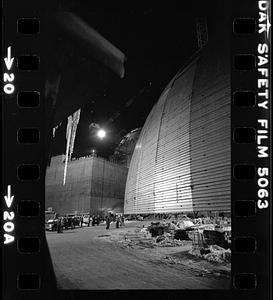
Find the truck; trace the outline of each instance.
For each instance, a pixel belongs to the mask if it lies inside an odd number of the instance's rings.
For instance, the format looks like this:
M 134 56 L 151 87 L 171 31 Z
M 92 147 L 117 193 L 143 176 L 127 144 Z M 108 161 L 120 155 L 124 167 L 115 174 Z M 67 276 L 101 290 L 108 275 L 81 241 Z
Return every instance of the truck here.
M 58 230 L 57 229 L 58 216 L 57 216 L 56 212 L 52 211 L 45 211 L 45 230 L 54 231 Z

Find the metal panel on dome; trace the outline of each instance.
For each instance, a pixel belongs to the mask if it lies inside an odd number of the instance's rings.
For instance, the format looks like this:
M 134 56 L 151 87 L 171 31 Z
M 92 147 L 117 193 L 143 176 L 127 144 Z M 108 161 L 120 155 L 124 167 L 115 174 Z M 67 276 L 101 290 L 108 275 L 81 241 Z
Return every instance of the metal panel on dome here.
M 162 116 L 160 131 L 157 148 L 155 176 L 155 213 L 161 212 L 193 211 L 191 189 L 191 182 L 185 180 L 190 177 L 190 134 L 189 130 L 190 110 L 190 101 L 192 93 L 192 89 L 196 67 L 196 59 L 172 82 L 172 87 L 168 95 Z
M 124 210 L 126 214 L 136 213 L 197 212 L 222 212 L 231 210 L 230 198 L 231 194 L 230 179 L 231 152 L 230 147 L 230 92 L 229 61 L 224 44 L 215 45 L 203 47 L 201 52 L 183 69 L 173 79 L 163 93 L 146 120 L 132 158 L 127 179 Z
M 200 60 L 199 70 L 196 76 L 192 99 L 191 110 L 190 130 L 191 134 L 191 160 L 192 182 L 192 191 L 194 211 L 208 211 L 227 212 L 231 211 L 231 195 L 230 174 L 231 158 L 230 139 L 231 135 L 230 126 L 230 72 L 228 47 L 223 44 L 204 49 L 204 55 L 207 59 Z
M 190 185 L 189 180 L 184 185 L 183 182 L 190 176 L 189 161 L 190 156 L 189 141 L 189 130 L 190 110 L 189 106 L 196 65 L 196 59 L 190 66 L 182 71 L 169 85 L 162 94 L 158 102 L 154 107 L 146 121 L 137 144 L 131 163 L 127 180 L 125 199 L 125 212 L 130 213 L 156 213 L 164 211 L 176 211 L 182 208 L 188 211 L 192 211 L 192 203 Z
M 154 212 L 154 188 L 155 166 L 155 159 L 157 148 L 158 136 L 163 108 L 164 107 L 169 88 L 168 86 L 161 96 L 157 104 L 154 106 L 145 123 L 135 148 L 131 162 L 127 179 L 125 195 L 125 209 L 133 213 Z

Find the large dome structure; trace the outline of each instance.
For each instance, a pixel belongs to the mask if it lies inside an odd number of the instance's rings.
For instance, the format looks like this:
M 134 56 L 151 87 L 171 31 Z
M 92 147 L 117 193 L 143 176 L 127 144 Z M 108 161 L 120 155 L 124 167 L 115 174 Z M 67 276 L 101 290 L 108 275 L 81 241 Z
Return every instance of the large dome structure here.
M 109 158 L 113 161 L 123 165 L 129 168 L 130 163 L 134 150 L 136 144 L 141 131 L 141 128 L 136 128 L 125 135 L 120 142 L 116 148 L 114 154 Z
M 181 69 L 169 83 L 152 109 L 143 127 L 133 154 L 126 183 L 124 210 L 125 214 L 147 213 L 210 212 L 231 212 L 231 200 L 230 171 L 231 167 L 230 122 L 230 56 L 228 52 L 229 48 L 221 39 L 209 43 L 196 54 L 185 67 Z

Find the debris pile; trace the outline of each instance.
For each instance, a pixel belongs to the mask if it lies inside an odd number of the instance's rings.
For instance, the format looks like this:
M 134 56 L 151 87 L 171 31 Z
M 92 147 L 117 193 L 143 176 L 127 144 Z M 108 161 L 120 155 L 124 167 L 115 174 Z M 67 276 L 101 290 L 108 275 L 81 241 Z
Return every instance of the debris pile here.
M 163 235 L 163 234 L 166 230 L 166 224 L 165 224 L 158 222 L 151 222 L 151 224 L 152 225 L 148 226 L 148 230 L 151 234 L 152 237 L 156 237 L 162 235 Z
M 143 234 L 143 236 L 147 238 L 151 238 L 152 236 L 148 229 L 149 228 L 143 227 L 140 231 L 141 234 Z
M 154 242 L 152 238 L 151 239 L 151 235 L 144 227 L 143 229 L 139 231 L 134 231 L 136 232 L 132 233 L 129 232 L 124 235 L 122 240 L 119 241 L 123 246 L 128 248 L 131 247 L 131 248 L 137 245 L 146 248 L 153 248 L 154 246 Z
M 133 232 L 128 232 L 124 237 L 122 242 L 124 246 L 129 247 L 139 246 L 144 248 L 165 247 L 174 247 L 183 246 L 181 249 L 188 251 L 189 247 L 192 247 L 190 254 L 200 257 L 213 262 L 230 262 L 231 256 L 230 243 L 226 236 L 230 234 L 229 224 L 227 220 L 217 219 L 209 217 L 195 219 L 185 216 L 181 216 L 183 217 L 175 220 L 165 219 L 158 221 L 153 221 L 146 227 L 137 229 Z
M 164 235 L 157 237 L 155 243 L 156 241 L 157 246 L 162 247 L 173 247 L 180 246 L 185 244 L 185 242 L 181 240 L 174 239 L 170 236 Z
M 185 220 L 179 220 L 176 225 L 177 225 L 178 228 L 185 230 L 185 229 L 193 227 L 195 225 L 192 221 L 188 219 L 183 219 Z
M 225 237 L 225 234 L 222 232 L 215 230 L 204 230 L 203 233 L 205 239 L 207 244 L 210 245 L 217 245 L 221 247 L 226 249 L 229 247 L 228 242 Z
M 189 240 L 189 237 L 187 231 L 184 229 L 179 229 L 175 231 L 174 235 L 174 239 L 179 240 Z
M 194 224 L 191 220 L 185 219 L 186 220 L 181 220 L 169 222 L 166 222 L 164 219 L 163 222 L 151 222 L 151 225 L 147 227 L 147 229 L 151 234 L 152 237 L 155 237 L 160 236 L 166 233 L 170 233 L 173 238 L 179 240 L 188 240 L 189 238 L 187 232 L 194 229 Z
M 174 238 L 175 232 L 167 232 L 167 231 L 162 234 L 153 237 L 149 230 L 150 230 L 149 227 L 145 228 L 144 226 L 142 229 L 133 233 L 128 233 L 124 235 L 122 240 L 120 242 L 124 245 L 122 246 L 128 247 L 141 246 L 147 248 L 152 248 L 156 246 L 159 247 L 175 247 L 185 245 L 185 243 L 188 243 L 189 238 L 183 239 L 176 239 Z M 157 230 L 153 231 L 154 227 L 151 232 L 157 232 L 155 231 Z
M 212 262 L 223 263 L 230 263 L 231 261 L 231 250 L 229 249 L 225 249 L 219 246 L 215 245 L 211 245 L 207 248 L 202 248 L 199 250 L 193 249 L 189 251 L 189 253 L 195 256 L 200 257 Z
M 127 248 L 132 247 L 135 245 L 135 242 L 134 242 L 125 236 L 124 237 L 124 238 L 118 242 L 122 243 L 123 247 L 123 248 Z
M 183 264 L 179 259 L 171 256 L 165 256 L 164 258 L 165 262 L 169 263 L 170 264 Z

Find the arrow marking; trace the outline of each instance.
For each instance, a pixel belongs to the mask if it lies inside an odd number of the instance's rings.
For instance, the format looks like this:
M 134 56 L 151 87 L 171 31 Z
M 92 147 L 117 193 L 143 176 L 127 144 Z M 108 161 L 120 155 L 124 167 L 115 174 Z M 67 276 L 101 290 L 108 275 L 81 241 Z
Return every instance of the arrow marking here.
M 12 66 L 14 58 L 11 58 L 11 48 L 10 45 L 7 49 L 7 57 L 4 58 L 5 63 L 8 70 L 10 70 Z
M 4 196 L 7 207 L 10 208 L 11 205 L 13 201 L 14 197 L 15 196 L 11 196 L 11 187 L 12 186 L 8 185 L 7 190 L 7 195 Z

